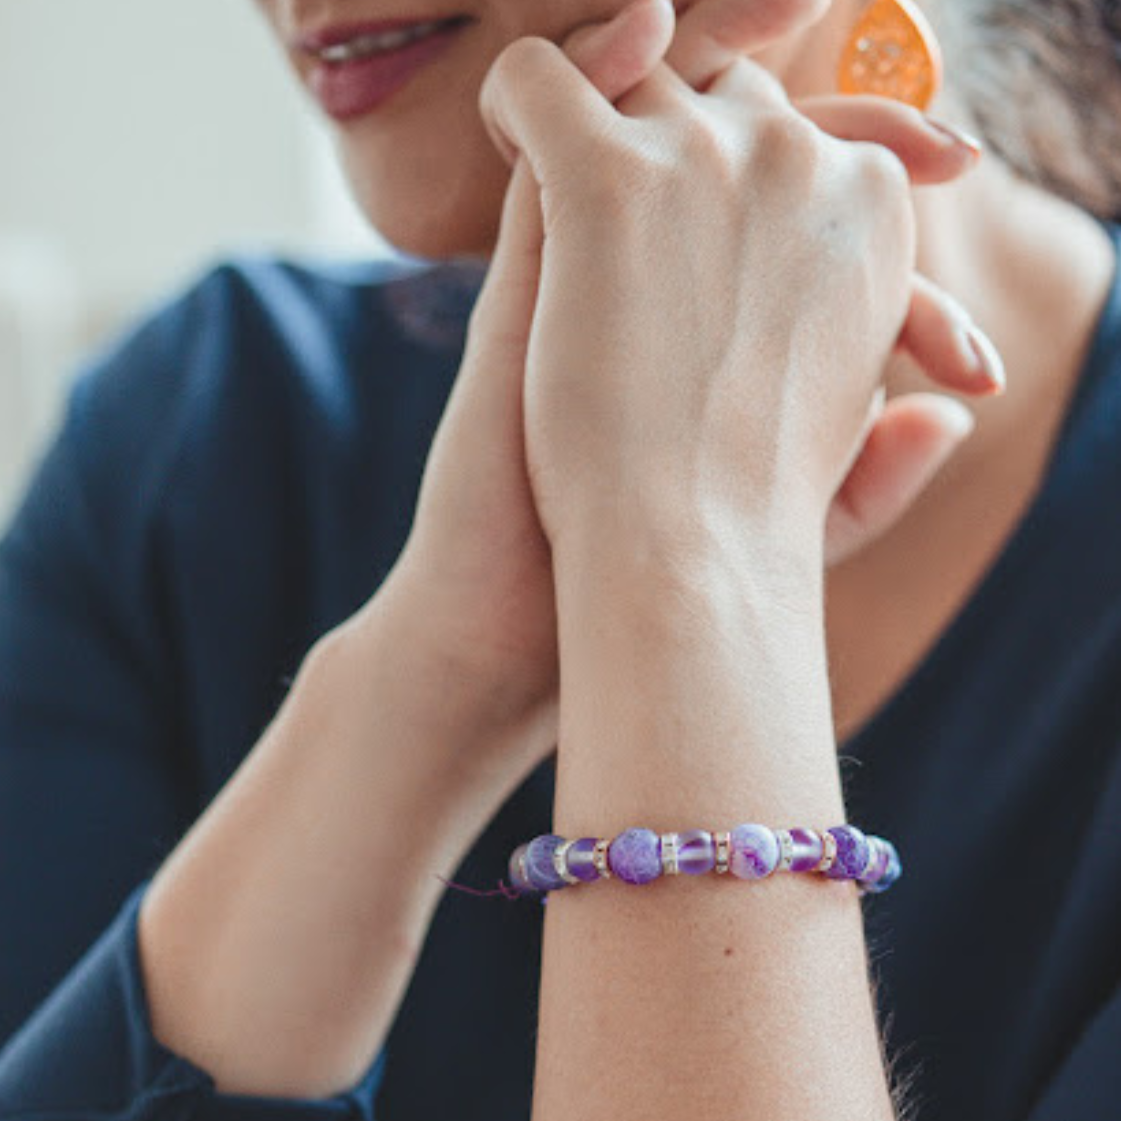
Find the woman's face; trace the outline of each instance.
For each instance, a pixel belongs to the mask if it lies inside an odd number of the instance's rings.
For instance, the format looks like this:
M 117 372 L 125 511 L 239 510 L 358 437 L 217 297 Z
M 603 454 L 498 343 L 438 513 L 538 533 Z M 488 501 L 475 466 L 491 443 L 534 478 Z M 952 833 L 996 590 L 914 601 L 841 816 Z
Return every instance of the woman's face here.
M 401 251 L 424 257 L 489 256 L 495 242 L 509 170 L 486 133 L 478 110 L 478 96 L 486 71 L 503 48 L 515 39 L 531 34 L 559 42 L 582 24 L 606 20 L 627 5 L 628 0 L 257 0 L 302 82 L 333 122 L 343 166 L 359 206 L 378 231 Z M 335 65 L 316 55 L 314 46 L 344 40 L 336 51 L 364 49 L 355 39 L 357 27 L 385 21 L 428 22 L 463 16 L 465 24 L 451 35 L 437 57 L 413 73 L 407 82 L 373 108 L 367 108 L 372 82 L 360 64 Z M 781 43 L 756 58 L 784 77 L 795 57 L 790 43 Z M 781 3 L 785 0 L 674 0 L 680 15 L 697 3 Z

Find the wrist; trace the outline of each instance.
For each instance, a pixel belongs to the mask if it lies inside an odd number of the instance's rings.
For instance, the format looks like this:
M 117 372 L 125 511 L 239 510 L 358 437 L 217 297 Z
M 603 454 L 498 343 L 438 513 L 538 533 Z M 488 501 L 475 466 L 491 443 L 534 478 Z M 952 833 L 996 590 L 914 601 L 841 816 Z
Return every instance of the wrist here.
M 744 636 L 761 627 L 792 625 L 816 630 L 823 614 L 824 570 L 823 540 L 807 519 L 783 528 L 762 526 L 734 518 L 664 512 L 640 517 L 584 518 L 554 546 L 554 569 L 559 613 L 564 621 L 593 612 L 626 612 L 639 627 L 646 616 L 650 625 L 672 629 L 695 624 L 742 626 Z
M 449 691 L 445 701 L 458 707 L 459 718 L 501 734 L 511 727 L 536 721 L 543 712 L 555 709 L 557 686 L 556 645 L 550 598 L 547 637 L 535 631 L 526 634 L 517 626 L 519 599 L 494 595 L 482 573 L 457 571 L 455 565 L 429 547 L 410 542 L 378 592 L 346 627 L 367 636 L 373 644 L 392 642 L 416 667 L 423 681 L 435 674 Z
M 408 640 L 418 621 L 400 619 L 386 606 L 332 632 L 308 655 L 280 712 L 226 786 L 158 873 L 140 911 L 140 941 L 154 1030 L 160 1041 L 210 1071 L 220 1089 L 236 1093 L 316 1097 L 352 1086 L 382 1044 L 449 878 L 519 777 L 518 769 L 544 730 L 521 725 L 499 730 L 477 716 L 467 682 L 441 680 L 448 667 L 429 663 L 423 647 Z
M 598 554 L 606 547 L 618 557 L 626 553 L 643 560 L 646 567 L 690 565 L 697 560 L 765 573 L 768 568 L 805 572 L 812 581 L 818 572 L 815 562 L 824 552 L 824 517 L 806 494 L 790 492 L 779 497 L 761 488 L 756 493 L 746 480 L 734 495 L 725 488 L 691 485 L 664 472 L 637 481 L 620 478 L 576 488 L 548 527 L 554 567 Z
M 440 644 L 438 630 L 427 628 L 428 616 L 413 601 L 379 594 L 362 612 L 321 639 L 304 662 L 279 722 L 297 751 L 319 750 L 325 741 L 336 753 L 360 753 L 371 776 L 370 813 L 393 823 L 394 835 L 407 843 L 409 858 L 450 874 L 496 811 L 555 744 L 556 705 L 515 700 L 499 683 L 480 673 L 453 648 Z
M 798 552 L 784 566 L 755 558 L 751 549 L 627 543 L 622 548 L 606 530 L 595 553 L 574 549 L 557 561 L 561 664 L 564 683 L 558 755 L 556 821 L 562 832 L 622 829 L 639 822 L 670 830 L 692 819 L 716 823 L 755 819 L 783 824 L 809 819 L 831 824 L 843 814 L 833 736 L 824 629 L 822 571 Z

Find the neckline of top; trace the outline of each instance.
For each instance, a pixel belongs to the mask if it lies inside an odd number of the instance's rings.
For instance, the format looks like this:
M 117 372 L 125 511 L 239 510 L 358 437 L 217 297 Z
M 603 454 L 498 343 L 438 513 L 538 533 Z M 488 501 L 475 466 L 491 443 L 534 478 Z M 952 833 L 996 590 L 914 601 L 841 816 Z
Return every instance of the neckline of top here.
M 1047 511 L 1054 495 L 1073 433 L 1086 408 L 1087 403 L 1109 363 L 1109 357 L 1121 351 L 1121 223 L 1097 218 L 1114 245 L 1113 275 L 1073 389 L 1045 461 L 1038 486 L 1025 511 L 956 613 L 901 683 L 857 730 L 837 743 L 838 755 L 858 760 L 867 756 L 872 744 L 898 723 L 927 683 L 937 678 L 942 668 L 953 660 L 953 650 L 961 644 L 1007 575 L 1045 527 Z

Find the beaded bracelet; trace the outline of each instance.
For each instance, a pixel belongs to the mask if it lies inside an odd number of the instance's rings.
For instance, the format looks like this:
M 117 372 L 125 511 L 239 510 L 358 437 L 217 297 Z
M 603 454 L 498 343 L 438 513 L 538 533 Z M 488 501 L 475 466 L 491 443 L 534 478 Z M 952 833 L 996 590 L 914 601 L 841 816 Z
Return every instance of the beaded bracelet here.
M 819 873 L 830 879 L 856 881 L 861 894 L 886 892 L 903 874 L 899 854 L 892 843 L 845 824 L 822 831 L 806 828 L 777 830 L 751 823 L 737 826 L 729 832 L 712 832 L 700 829 L 660 835 L 647 828 L 630 828 L 611 840 L 591 837 L 569 840 L 554 834 L 542 835 L 518 846 L 510 857 L 509 871 L 512 888 L 519 894 L 544 894 L 570 886 L 614 877 L 631 885 L 646 884 L 664 875 L 716 873 L 729 873 L 743 880 L 759 880 L 778 872 Z

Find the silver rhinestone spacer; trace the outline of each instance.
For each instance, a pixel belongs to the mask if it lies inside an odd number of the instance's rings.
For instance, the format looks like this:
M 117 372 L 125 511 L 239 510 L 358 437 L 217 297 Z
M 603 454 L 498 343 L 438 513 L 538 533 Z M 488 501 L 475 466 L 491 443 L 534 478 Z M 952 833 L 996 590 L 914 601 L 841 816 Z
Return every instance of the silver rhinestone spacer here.
M 779 859 L 774 870 L 776 873 L 789 871 L 794 857 L 794 848 L 793 839 L 788 830 L 776 830 L 775 835 L 779 845 L 780 851 Z
M 678 833 L 669 833 L 660 836 L 660 855 L 663 872 L 667 875 L 679 875 L 678 855 L 679 837 Z
M 729 873 L 730 861 L 730 850 L 731 844 L 730 831 L 712 832 L 715 850 L 715 864 L 714 871 L 719 874 Z
M 817 831 L 823 843 L 823 857 L 813 871 L 823 873 L 828 871 L 835 862 L 837 854 L 837 845 L 835 837 L 829 831 Z
M 598 839 L 593 852 L 593 863 L 601 879 L 609 879 L 613 877 L 608 865 L 607 855 L 610 844 L 610 839 Z
M 574 842 L 573 840 L 566 840 L 553 851 L 552 858 L 555 871 L 565 882 L 571 885 L 579 884 L 581 882 L 567 867 L 567 852 Z

